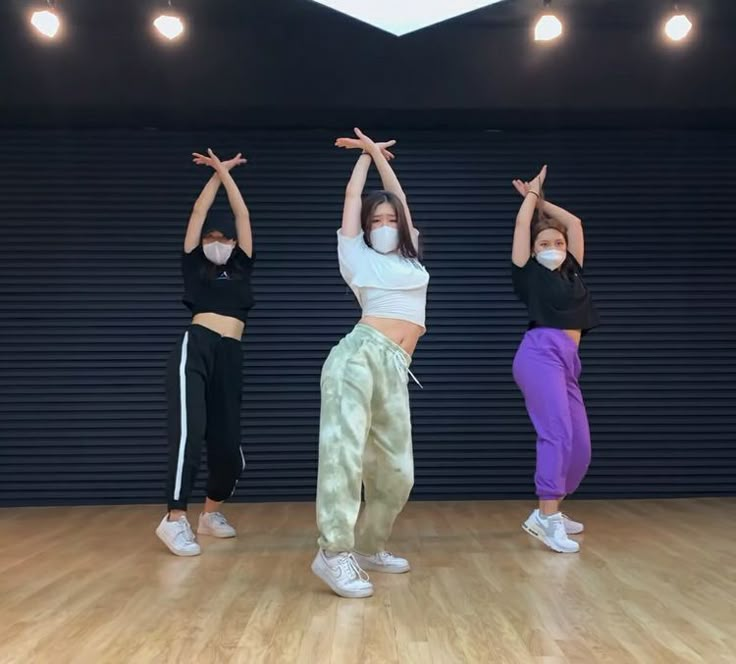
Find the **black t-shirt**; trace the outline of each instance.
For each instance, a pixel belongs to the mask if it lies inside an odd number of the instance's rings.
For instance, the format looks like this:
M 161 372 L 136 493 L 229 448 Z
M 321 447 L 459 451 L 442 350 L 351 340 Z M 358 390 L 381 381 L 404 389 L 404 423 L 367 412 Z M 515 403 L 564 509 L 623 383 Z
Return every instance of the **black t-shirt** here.
M 184 291 L 183 302 L 194 315 L 201 313 L 213 313 L 233 317 L 245 322 L 249 311 L 254 304 L 254 300 L 251 287 L 251 276 L 253 261 L 237 244 L 228 262 L 221 266 L 216 266 L 206 258 L 201 245 L 189 253 L 182 253 L 182 271 L 184 282 Z
M 566 261 L 560 269 L 552 271 L 540 264 L 534 258 L 530 258 L 524 267 L 520 268 L 512 263 L 512 278 L 515 294 L 527 307 L 531 327 L 549 327 L 559 329 L 578 329 L 586 332 L 600 324 L 599 317 L 592 300 L 591 294 L 584 281 L 582 268 L 572 254 L 568 254 Z

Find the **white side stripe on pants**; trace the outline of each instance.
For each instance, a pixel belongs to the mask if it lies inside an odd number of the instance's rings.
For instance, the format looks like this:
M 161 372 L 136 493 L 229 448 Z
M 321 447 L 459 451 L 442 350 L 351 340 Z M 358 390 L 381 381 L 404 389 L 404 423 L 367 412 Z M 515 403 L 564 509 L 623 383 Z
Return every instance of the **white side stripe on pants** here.
M 183 468 L 185 456 L 187 435 L 188 435 L 187 422 L 186 387 L 186 367 L 188 347 L 188 332 L 186 332 L 183 338 L 181 356 L 179 367 L 180 416 L 180 438 L 173 500 L 179 500 L 181 491 Z
M 241 474 L 245 470 L 246 466 L 244 455 L 242 450 L 242 446 L 239 446 L 239 450 L 241 458 L 241 463 L 242 465 L 241 470 Z M 237 488 L 240 479 L 236 479 L 235 483 L 231 492 L 230 497 L 233 496 Z

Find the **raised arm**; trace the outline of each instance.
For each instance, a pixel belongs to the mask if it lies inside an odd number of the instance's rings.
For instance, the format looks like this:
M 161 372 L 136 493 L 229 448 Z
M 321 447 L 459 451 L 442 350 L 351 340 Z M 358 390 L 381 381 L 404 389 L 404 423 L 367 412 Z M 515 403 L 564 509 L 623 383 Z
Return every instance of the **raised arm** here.
M 384 190 L 394 194 L 401 200 L 410 231 L 414 229 L 406 196 L 401 186 L 400 182 L 389 162 L 389 157 L 387 157 L 385 147 L 394 145 L 396 141 L 390 141 L 386 143 L 376 143 L 362 132 L 359 128 L 355 128 L 354 130 L 358 138 L 363 145 L 363 149 L 370 154 L 377 169 L 382 182 L 382 186 Z
M 545 200 L 543 209 L 545 213 L 565 226 L 567 233 L 567 240 L 568 250 L 574 257 L 582 267 L 584 259 L 584 233 L 581 219 L 568 211 L 560 207 Z
M 251 258 L 253 254 L 253 241 L 249 210 L 237 185 L 228 170 L 221 165 L 221 169 L 218 172 L 227 194 L 229 203 L 234 215 L 239 247 Z M 213 154 L 210 149 L 210 154 Z
M 547 172 L 548 167 L 544 166 L 536 177 L 529 183 L 525 183 L 524 199 L 517 214 L 512 247 L 512 262 L 518 267 L 524 267 L 530 258 L 531 252 L 530 248 L 531 242 L 531 224 L 535 210 Z M 518 181 L 514 181 L 515 186 Z
M 357 237 L 361 231 L 361 218 L 362 196 L 371 162 L 371 156 L 365 153 L 360 155 L 355 165 L 350 179 L 346 187 L 345 194 L 341 231 L 344 237 L 352 238 Z
M 577 216 L 562 208 L 544 199 L 542 208 L 545 214 L 562 224 L 565 228 L 567 233 L 567 238 L 568 250 L 575 258 L 582 267 L 584 256 L 584 234 L 582 222 Z M 523 197 L 527 198 L 532 184 L 518 180 L 513 181 L 514 186 Z M 546 166 L 544 170 L 546 178 Z
M 346 237 L 356 237 L 361 231 L 360 215 L 362 203 L 362 196 L 370 165 L 373 158 L 368 149 L 369 144 L 358 138 L 338 138 L 335 142 L 335 146 L 346 149 L 360 149 L 364 152 L 359 158 L 354 168 L 352 176 L 347 186 L 346 191 L 341 232 Z M 368 139 L 377 149 L 385 161 L 395 158 L 388 148 L 396 144 L 395 140 L 380 143 L 374 143 Z
M 189 253 L 192 251 L 200 244 L 201 238 L 201 233 L 205 219 L 220 187 L 221 181 L 218 174 L 214 173 L 203 188 L 192 209 L 187 228 L 184 241 L 184 252 Z
M 230 206 L 234 216 L 239 246 L 249 256 L 253 256 L 253 242 L 249 211 L 238 187 L 229 171 L 236 166 L 247 162 L 239 152 L 233 159 L 222 162 L 212 150 L 208 148 L 208 156 L 195 153 L 195 163 L 207 165 L 214 169 L 219 180 L 226 190 Z

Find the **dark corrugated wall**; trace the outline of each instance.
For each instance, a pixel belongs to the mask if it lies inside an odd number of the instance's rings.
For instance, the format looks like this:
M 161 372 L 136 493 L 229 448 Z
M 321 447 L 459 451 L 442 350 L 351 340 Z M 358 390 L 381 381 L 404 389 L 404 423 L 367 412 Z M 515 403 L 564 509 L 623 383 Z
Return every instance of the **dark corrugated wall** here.
M 252 211 L 258 257 L 254 283 L 258 300 L 245 340 L 243 434 L 248 466 L 236 496 L 249 500 L 312 499 L 316 476 L 320 366 L 331 346 L 349 329 L 359 313 L 338 273 L 335 246 L 344 188 L 355 156 L 332 148 L 335 133 L 295 132 L 204 134 L 135 131 L 133 132 L 0 132 L 3 155 L 0 174 L 0 505 L 162 501 L 166 462 L 164 376 L 165 357 L 188 320 L 180 299 L 179 251 L 190 206 L 210 173 L 190 165 L 190 152 L 211 146 L 227 156 L 241 149 L 251 162 L 235 173 Z M 509 371 L 513 353 L 526 324 L 512 293 L 509 272 L 510 242 L 518 199 L 510 185 L 511 177 L 532 175 L 543 160 L 550 164 L 548 197 L 582 216 L 587 229 L 587 275 L 605 324 L 586 339 L 581 350 L 594 449 L 593 466 L 578 495 L 592 497 L 711 495 L 736 493 L 736 195 L 736 134 L 711 132 L 417 133 L 399 132 L 396 166 L 425 239 L 426 264 L 431 273 L 427 334 L 418 347 L 413 368 L 425 389 L 412 387 L 417 498 L 459 499 L 530 496 L 533 490 L 534 436 Z

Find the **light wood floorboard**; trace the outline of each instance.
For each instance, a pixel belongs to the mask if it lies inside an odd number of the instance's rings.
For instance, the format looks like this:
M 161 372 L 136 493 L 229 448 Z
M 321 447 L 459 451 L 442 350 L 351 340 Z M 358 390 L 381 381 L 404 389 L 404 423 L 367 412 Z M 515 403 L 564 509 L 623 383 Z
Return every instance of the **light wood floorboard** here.
M 0 509 L 0 661 L 4 664 L 84 663 L 229 664 L 415 664 L 598 664 L 733 664 L 736 660 L 736 499 L 686 500 L 571 502 L 567 509 L 587 526 L 580 555 L 553 554 L 519 528 L 531 505 L 519 502 L 410 503 L 398 522 L 390 547 L 411 560 L 413 572 L 395 576 L 372 574 L 377 593 L 369 600 L 343 600 L 331 594 L 308 570 L 316 547 L 312 504 L 233 504 L 226 511 L 240 533 L 234 541 L 202 538 L 203 556 L 181 560 L 169 554 L 152 533 L 162 514 L 157 506 Z

